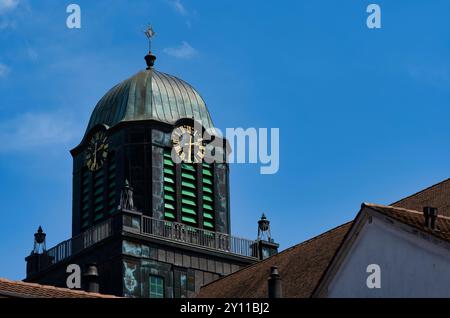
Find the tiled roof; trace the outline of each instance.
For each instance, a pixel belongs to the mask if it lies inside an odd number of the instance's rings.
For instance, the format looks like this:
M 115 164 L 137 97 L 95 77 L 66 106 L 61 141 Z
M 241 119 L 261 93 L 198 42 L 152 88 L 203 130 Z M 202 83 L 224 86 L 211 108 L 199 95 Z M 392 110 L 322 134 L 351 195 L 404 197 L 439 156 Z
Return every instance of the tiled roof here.
M 446 216 L 438 215 L 436 222 L 436 226 L 434 230 L 431 229 L 425 226 L 424 217 L 423 212 L 412 210 L 391 206 L 386 206 L 374 204 L 366 203 L 362 206 L 366 206 L 383 214 L 403 223 L 411 226 L 417 229 L 430 234 L 450 242 L 450 217 Z
M 350 222 L 302 243 L 292 247 L 268 259 L 250 266 L 207 285 L 201 288 L 198 297 L 211 298 L 225 298 L 229 297 L 246 298 L 263 298 L 268 296 L 267 283 L 271 266 L 277 266 L 282 279 L 283 297 L 296 298 L 302 298 L 311 297 L 320 280 L 325 273 L 354 222 Z M 422 212 L 397 207 L 380 205 L 368 203 L 363 203 L 361 209 L 369 208 L 386 216 L 444 240 L 450 241 L 450 217 L 438 215 L 436 222 L 436 230 L 431 230 L 425 226 L 424 217 Z
M 351 226 L 352 221 L 302 243 L 285 250 L 274 256 L 229 275 L 205 286 L 201 288 L 198 297 L 217 298 L 227 297 L 236 298 L 264 298 L 268 296 L 267 283 L 271 266 L 277 266 L 282 278 L 284 297 L 302 298 L 306 297 L 310 297 L 316 286 L 340 245 Z
M 23 298 L 116 298 L 115 296 L 99 294 L 97 293 L 90 293 L 83 291 L 74 290 L 63 288 L 59 288 L 51 286 L 43 285 L 32 283 L 27 283 L 20 281 L 13 281 L 2 278 L 0 278 L 0 298 L 4 297 Z
M 447 179 L 423 190 L 400 200 L 390 205 L 393 206 L 400 207 L 412 210 L 423 211 L 423 208 L 426 206 L 438 208 L 440 215 L 450 216 L 450 179 Z

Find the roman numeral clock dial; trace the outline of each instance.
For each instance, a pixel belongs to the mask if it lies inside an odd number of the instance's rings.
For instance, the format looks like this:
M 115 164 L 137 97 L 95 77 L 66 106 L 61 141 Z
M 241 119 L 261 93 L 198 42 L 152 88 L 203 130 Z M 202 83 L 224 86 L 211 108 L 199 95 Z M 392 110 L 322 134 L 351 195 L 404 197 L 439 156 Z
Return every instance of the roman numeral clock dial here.
M 181 161 L 188 163 L 198 163 L 202 161 L 205 155 L 205 145 L 200 133 L 192 127 L 187 125 L 183 125 L 178 127 L 173 130 L 172 135 L 172 142 L 175 152 Z
M 86 152 L 86 164 L 89 170 L 94 172 L 101 168 L 103 164 L 107 158 L 108 154 L 108 148 L 107 137 L 104 132 L 96 132 L 93 136 L 89 142 Z

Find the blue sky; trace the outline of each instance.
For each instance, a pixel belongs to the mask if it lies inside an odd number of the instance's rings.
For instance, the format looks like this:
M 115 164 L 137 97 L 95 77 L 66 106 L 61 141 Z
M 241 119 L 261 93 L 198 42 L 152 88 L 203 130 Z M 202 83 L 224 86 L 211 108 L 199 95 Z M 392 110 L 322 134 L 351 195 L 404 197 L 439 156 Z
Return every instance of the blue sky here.
M 147 43 L 142 31 L 150 21 L 158 33 L 153 46 L 157 58 L 157 69 L 181 77 L 196 87 L 206 101 L 216 126 L 222 129 L 229 127 L 280 128 L 280 171 L 274 175 L 259 175 L 259 165 L 231 165 L 232 233 L 239 236 L 255 239 L 257 232 L 256 221 L 264 211 L 272 222 L 272 236 L 285 248 L 353 219 L 362 202 L 390 203 L 450 176 L 449 166 L 450 38 L 450 1 L 373 1 L 382 7 L 382 29 L 370 30 L 366 27 L 368 1 L 351 0 L 271 1 L 104 0 L 92 1 L 73 0 L 82 8 L 82 29 L 72 31 L 66 27 L 66 6 L 71 2 L 52 0 L 0 0 L 0 256 L 0 277 L 23 279 L 25 271 L 24 257 L 30 253 L 36 228 L 41 224 L 47 233 L 49 247 L 71 236 L 71 190 L 72 164 L 69 150 L 80 142 L 94 105 L 110 87 L 144 68 Z

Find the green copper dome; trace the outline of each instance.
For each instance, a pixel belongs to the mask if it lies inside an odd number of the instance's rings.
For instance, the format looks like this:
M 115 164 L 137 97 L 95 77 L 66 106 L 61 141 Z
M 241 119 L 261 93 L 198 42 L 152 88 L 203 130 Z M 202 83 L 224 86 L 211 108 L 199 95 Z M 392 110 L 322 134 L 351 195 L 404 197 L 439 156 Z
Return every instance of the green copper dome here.
M 123 121 L 155 120 L 171 124 L 182 118 L 191 118 L 202 123 L 205 128 L 209 128 L 213 127 L 210 115 L 203 99 L 192 86 L 176 77 L 157 71 L 152 68 L 151 69 L 140 72 L 109 90 L 103 98 L 97 104 L 91 116 L 88 126 L 87 131 L 99 124 L 104 124 L 111 127 Z

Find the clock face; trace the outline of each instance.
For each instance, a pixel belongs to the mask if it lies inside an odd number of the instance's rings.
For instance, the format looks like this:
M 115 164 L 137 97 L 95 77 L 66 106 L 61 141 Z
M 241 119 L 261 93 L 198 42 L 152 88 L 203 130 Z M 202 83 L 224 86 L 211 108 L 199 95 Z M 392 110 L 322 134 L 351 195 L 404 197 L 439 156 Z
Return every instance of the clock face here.
M 181 161 L 189 163 L 198 163 L 202 161 L 205 155 L 205 146 L 200 132 L 196 130 L 192 127 L 188 125 L 183 125 L 174 129 L 172 133 L 172 141 L 175 152 Z
M 89 142 L 86 153 L 86 164 L 90 171 L 96 171 L 101 168 L 108 155 L 108 148 L 107 137 L 104 132 L 96 132 L 93 136 Z

